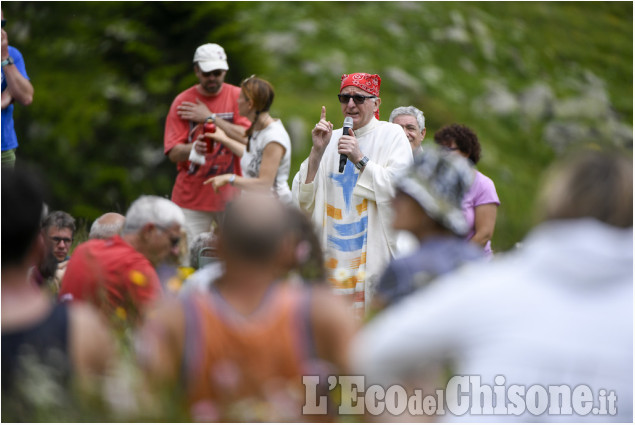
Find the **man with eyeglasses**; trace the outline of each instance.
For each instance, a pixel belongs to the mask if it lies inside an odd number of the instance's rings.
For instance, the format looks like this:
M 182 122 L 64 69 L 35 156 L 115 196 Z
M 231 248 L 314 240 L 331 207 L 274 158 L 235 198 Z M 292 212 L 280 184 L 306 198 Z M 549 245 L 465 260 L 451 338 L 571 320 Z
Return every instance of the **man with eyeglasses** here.
M 1 50 L 0 48 L 1 58 L 1 124 L 2 128 L 1 133 L 1 167 L 8 166 L 13 168 L 16 158 L 15 152 L 18 146 L 17 138 L 14 127 L 13 113 L 15 101 L 25 106 L 30 105 L 33 98 L 34 90 L 26 71 L 23 57 L 19 50 L 12 46 L 9 47 L 8 36 L 5 30 L 6 21 L 2 10 Z
M 402 128 L 395 124 L 379 120 L 379 108 L 381 101 L 379 94 L 381 78 L 364 72 L 342 76 L 339 95 L 342 115 L 352 119 L 353 125 L 348 134 L 343 134 L 343 129 L 334 130 L 331 122 L 326 120 L 326 107 L 322 107 L 320 119 L 311 132 L 313 144 L 310 155 L 303 163 L 294 180 L 293 190 L 294 198 L 300 207 L 310 213 L 321 237 L 325 252 L 325 262 L 330 282 L 337 293 L 347 296 L 358 315 L 362 317 L 371 299 L 377 282 L 389 260 L 395 256 L 396 248 L 395 235 L 391 226 L 391 201 L 394 195 L 393 181 L 399 172 L 407 168 L 413 161 L 412 151 Z M 340 155 L 345 155 L 347 159 L 343 172 L 339 172 Z
M 172 194 L 172 201 L 182 208 L 186 218 L 185 226 L 188 240 L 192 241 L 196 235 L 209 231 L 213 221 L 218 223 L 222 217 L 226 202 L 234 196 L 237 190 L 231 185 L 226 185 L 216 192 L 211 185 L 203 185 L 204 181 L 216 175 L 229 174 L 242 175 L 240 168 L 240 158 L 232 153 L 228 148 L 220 144 L 215 145 L 212 152 L 208 152 L 205 143 L 197 142 L 197 138 L 203 132 L 203 123 L 209 119 L 220 129 L 234 139 L 243 139 L 247 128 L 251 125 L 250 121 L 239 114 L 238 107 L 239 87 L 224 82 L 228 69 L 227 57 L 223 48 L 217 44 L 209 43 L 198 47 L 194 55 L 194 72 L 198 80 L 197 84 L 179 94 L 172 103 L 166 120 L 164 138 L 164 154 L 173 162 L 177 164 L 177 175 Z M 192 151 L 205 156 L 205 163 L 200 165 L 190 161 Z
M 52 211 L 44 220 L 42 224 L 42 232 L 47 244 L 48 248 L 55 258 L 57 262 L 57 268 L 54 277 L 48 280 L 48 286 L 52 293 L 56 295 L 59 291 L 60 287 L 60 283 L 65 273 L 70 257 L 70 251 L 76 228 L 75 220 L 69 213 L 62 211 Z
M 77 246 L 71 258 L 62 282 L 60 293 L 60 300 L 85 300 L 98 306 L 113 323 L 124 323 L 135 324 L 143 310 L 163 293 L 161 285 L 155 268 L 169 257 L 179 255 L 181 232 L 185 219 L 182 211 L 176 204 L 164 198 L 156 196 L 141 196 L 130 207 L 126 214 L 122 233 L 107 239 L 91 239 Z

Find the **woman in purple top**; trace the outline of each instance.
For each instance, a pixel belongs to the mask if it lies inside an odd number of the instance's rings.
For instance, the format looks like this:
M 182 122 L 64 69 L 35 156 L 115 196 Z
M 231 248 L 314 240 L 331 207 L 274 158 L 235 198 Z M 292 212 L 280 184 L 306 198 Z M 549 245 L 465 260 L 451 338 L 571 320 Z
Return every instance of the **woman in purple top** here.
M 497 209 L 500 203 L 493 181 L 475 169 L 475 179 L 469 191 L 465 194 L 462 204 L 463 212 L 470 228 L 467 239 L 483 247 L 486 255 L 492 256 L 491 241 L 496 223 Z M 463 125 L 452 124 L 437 131 L 434 136 L 435 142 L 448 150 L 455 151 L 470 160 L 475 166 L 480 159 L 481 149 L 477 136 L 471 129 Z

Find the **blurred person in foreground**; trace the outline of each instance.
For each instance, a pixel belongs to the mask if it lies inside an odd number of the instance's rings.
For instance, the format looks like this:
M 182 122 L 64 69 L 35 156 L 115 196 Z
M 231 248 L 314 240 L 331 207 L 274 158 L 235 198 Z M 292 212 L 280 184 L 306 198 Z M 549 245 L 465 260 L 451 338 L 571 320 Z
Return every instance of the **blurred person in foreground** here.
M 119 322 L 136 324 L 139 316 L 148 305 L 162 295 L 163 291 L 155 267 L 171 256 L 179 253 L 182 227 L 185 219 L 182 211 L 176 204 L 164 198 L 156 196 L 142 196 L 133 202 L 126 214 L 122 234 L 108 239 L 91 239 L 77 246 L 67 268 L 60 292 L 60 300 L 86 300 L 99 307 L 115 323 Z
M 273 87 L 268 81 L 252 76 L 242 82 L 238 105 L 240 114 L 248 118 L 252 123 L 251 127 L 238 139 L 232 138 L 221 129 L 217 129 L 215 133 L 209 133 L 205 135 L 230 149 L 233 153 L 241 158 L 242 177 L 235 174 L 222 174 L 206 180 L 203 184 L 211 184 L 216 192 L 228 183 L 242 190 L 270 190 L 282 201 L 288 203 L 292 201 L 291 191 L 288 184 L 288 180 L 291 163 L 291 142 L 289 136 L 280 119 L 274 119 L 269 112 L 273 102 L 275 93 Z
M 393 181 L 396 175 L 411 164 L 413 160 L 412 151 L 403 130 L 398 125 L 378 120 L 381 101 L 379 94 L 381 78 L 375 74 L 356 73 L 342 76 L 338 97 L 343 118 L 352 118 L 352 127 L 346 135 L 342 129 L 334 131 L 332 122 L 326 120 L 326 107 L 322 107 L 320 119 L 312 131 L 312 148 L 309 157 L 302 163 L 293 183 L 293 194 L 295 203 L 309 213 L 316 227 L 320 231 L 319 239 L 324 249 L 328 279 L 337 294 L 347 297 L 350 304 L 361 320 L 370 304 L 375 287 L 386 265 L 396 255 L 396 236 L 391 226 L 391 200 L 394 195 Z M 339 172 L 341 156 L 346 160 L 343 172 Z
M 352 318 L 340 299 L 333 296 L 326 285 L 291 285 L 280 279 L 279 257 L 286 223 L 283 204 L 269 195 L 248 192 L 227 205 L 227 213 L 218 230 L 217 251 L 224 268 L 223 275 L 206 290 L 188 292 L 181 298 L 167 298 L 150 316 L 142 328 L 137 345 L 140 364 L 147 372 L 152 388 L 180 388 L 191 416 L 195 421 L 301 421 L 305 395 L 302 376 L 326 373 L 345 373 L 347 369 L 346 356 L 349 341 L 354 330 Z
M 13 114 L 15 101 L 25 106 L 30 105 L 33 99 L 34 89 L 27 74 L 24 60 L 22 55 L 18 49 L 9 45 L 8 36 L 5 30 L 6 21 L 2 10 L 1 48 L 0 50 L 1 56 L 1 73 L 2 77 L 1 86 L 1 124 L 2 128 L 1 133 L 1 166 L 14 166 L 16 159 L 15 152 L 18 146 L 17 136 L 15 132 Z
M 27 279 L 27 270 L 40 261 L 47 250 L 40 228 L 40 223 L 43 200 L 40 182 L 36 180 L 33 173 L 19 168 L 2 169 L 1 183 L 2 209 L 2 308 L 2 422 L 24 421 L 28 422 L 43 420 L 37 414 L 44 411 L 55 412 L 70 408 L 70 389 L 77 383 L 83 391 L 89 390 L 98 377 L 106 372 L 113 354 L 111 336 L 98 313 L 87 304 L 54 304 L 46 294 Z
M 486 257 L 491 259 L 493 255 L 491 244 L 496 222 L 497 212 L 500 202 L 493 181 L 475 168 L 475 177 L 472 185 L 463 200 L 462 207 L 470 229 L 466 237 L 470 241 L 483 247 Z M 481 147 L 476 134 L 469 127 L 458 124 L 452 124 L 437 131 L 434 136 L 435 142 L 448 151 L 455 152 L 471 161 L 476 168 L 481 156 Z
M 402 106 L 394 109 L 390 114 L 389 121 L 399 125 L 402 127 L 408 139 L 415 157 L 422 152 L 422 143 L 426 135 L 425 118 L 422 111 L 413 106 Z
M 483 257 L 482 251 L 462 237 L 468 232 L 468 225 L 461 209 L 461 202 L 464 195 L 472 184 L 473 174 L 469 163 L 466 159 L 456 155 L 445 155 L 435 146 L 425 146 L 416 158 L 413 166 L 396 181 L 397 192 L 393 202 L 394 214 L 393 227 L 398 230 L 408 231 L 416 237 L 420 245 L 416 252 L 394 260 L 389 264 L 380 281 L 373 302 L 374 310 L 379 310 L 391 304 L 396 303 L 416 290 L 429 284 L 432 280 L 457 268 L 466 262 L 478 260 Z
M 70 251 L 76 228 L 75 219 L 69 214 L 63 211 L 52 211 L 44 220 L 42 226 L 42 231 L 49 244 L 49 249 L 57 261 L 57 265 L 54 277 L 48 280 L 49 288 L 54 295 L 58 295 L 60 288 L 60 284 L 66 271 L 67 266 L 70 259 Z
M 633 422 L 633 163 L 627 155 L 610 152 L 589 151 L 578 153 L 554 164 L 545 176 L 537 205 L 541 223 L 529 233 L 521 247 L 488 263 L 467 266 L 449 276 L 441 278 L 380 315 L 364 329 L 355 343 L 351 359 L 371 381 L 389 385 L 445 359 L 452 360 L 455 376 L 477 376 L 480 385 L 498 385 L 504 394 L 515 399 L 515 405 L 505 399 L 501 407 L 507 414 L 491 414 L 492 401 L 481 415 L 469 409 L 464 416 L 446 409 L 447 416 L 435 420 L 494 422 L 567 421 Z M 548 400 L 547 387 L 565 385 L 563 406 L 572 406 L 568 391 L 574 392 L 573 406 L 589 406 L 587 411 L 564 409 L 559 417 L 546 409 Z M 467 385 L 461 387 L 461 397 L 469 397 L 473 406 L 480 397 L 479 390 Z M 541 385 L 538 412 L 528 411 L 525 404 L 535 406 L 537 392 L 533 392 L 531 385 Z M 448 382 L 448 402 L 457 388 L 454 378 Z M 516 391 L 511 385 L 523 385 L 520 395 Z M 580 385 L 589 386 L 580 396 Z
M 172 194 L 172 201 L 182 208 L 186 218 L 185 227 L 188 241 L 192 241 L 197 234 L 211 230 L 213 223 L 218 224 L 222 217 L 226 202 L 234 196 L 238 190 L 229 185 L 222 188 L 217 192 L 210 186 L 202 183 L 211 177 L 223 174 L 232 174 L 241 175 L 240 160 L 228 147 L 219 144 L 213 152 L 206 152 L 205 143 L 196 140 L 203 131 L 203 123 L 209 118 L 217 128 L 233 138 L 240 138 L 251 124 L 248 119 L 240 114 L 238 107 L 240 88 L 224 82 L 229 68 L 225 51 L 219 44 L 209 43 L 197 47 L 193 60 L 194 72 L 198 80 L 197 84 L 180 93 L 172 103 L 166 119 L 164 138 L 164 153 L 177 167 L 177 175 Z M 190 160 L 193 150 L 205 156 L 205 164 L 199 165 Z
M 95 219 L 91 226 L 88 237 L 90 239 L 107 239 L 120 234 L 125 221 L 125 217 L 118 213 L 108 212 Z

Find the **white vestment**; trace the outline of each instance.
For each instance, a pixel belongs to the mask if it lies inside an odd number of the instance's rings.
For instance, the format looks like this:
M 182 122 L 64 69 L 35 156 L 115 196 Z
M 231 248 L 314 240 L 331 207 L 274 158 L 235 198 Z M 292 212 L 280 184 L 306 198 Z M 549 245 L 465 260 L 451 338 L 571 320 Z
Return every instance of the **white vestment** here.
M 401 126 L 372 118 L 370 123 L 354 132 L 362 152 L 370 160 L 361 174 L 349 159 L 343 173 L 339 172 L 340 155 L 337 151 L 338 140 L 342 137 L 342 129 L 334 130 L 330 141 L 325 151 L 313 182 L 305 184 L 308 168 L 308 159 L 304 161 L 294 180 L 292 189 L 294 200 L 302 209 L 310 213 L 324 249 L 328 278 L 336 293 L 350 296 L 354 306 L 361 314 L 369 303 L 377 283 L 388 262 L 396 254 L 396 237 L 391 225 L 392 217 L 391 201 L 394 195 L 393 179 L 413 163 L 412 151 Z

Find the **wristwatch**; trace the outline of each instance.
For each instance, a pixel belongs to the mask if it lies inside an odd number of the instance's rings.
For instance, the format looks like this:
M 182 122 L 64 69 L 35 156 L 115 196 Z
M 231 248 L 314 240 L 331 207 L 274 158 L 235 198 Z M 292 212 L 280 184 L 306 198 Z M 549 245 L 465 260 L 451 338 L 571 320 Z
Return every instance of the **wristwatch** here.
M 213 113 L 209 116 L 208 116 L 206 120 L 210 120 L 210 118 L 215 125 L 216 122 L 216 115 L 217 114 Z
M 4 67 L 9 65 L 13 65 L 14 63 L 14 59 L 10 56 L 6 59 L 1 61 L 1 66 Z
M 369 160 L 370 159 L 366 156 L 364 156 L 359 162 L 355 164 L 355 167 L 360 170 L 366 166 Z
M 233 186 L 236 178 L 236 175 L 234 174 L 232 174 L 229 179 L 229 184 Z

